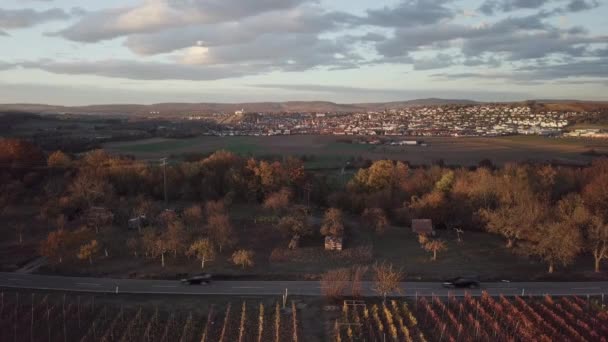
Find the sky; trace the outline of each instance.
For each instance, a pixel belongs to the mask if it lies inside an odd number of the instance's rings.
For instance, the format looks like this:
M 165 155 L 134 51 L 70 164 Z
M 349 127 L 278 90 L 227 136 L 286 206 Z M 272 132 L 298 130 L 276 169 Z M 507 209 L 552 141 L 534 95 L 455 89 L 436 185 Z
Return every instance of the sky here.
M 202 0 L 0 0 L 0 103 L 39 103 L 59 105 L 122 103 L 199 102 L 249 102 L 303 100 L 321 100 L 343 103 L 398 101 L 431 97 L 468 99 L 484 101 L 514 101 L 532 99 L 608 100 L 608 0 Z

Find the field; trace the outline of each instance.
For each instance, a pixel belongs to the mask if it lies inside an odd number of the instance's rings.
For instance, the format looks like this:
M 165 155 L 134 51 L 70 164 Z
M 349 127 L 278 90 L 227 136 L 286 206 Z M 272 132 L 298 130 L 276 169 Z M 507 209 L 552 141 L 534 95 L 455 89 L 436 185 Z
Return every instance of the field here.
M 440 252 L 436 261 L 431 261 L 431 255 L 420 247 L 417 236 L 409 227 L 393 226 L 383 235 L 377 235 L 362 225 L 356 217 L 348 217 L 348 237 L 342 254 L 324 250 L 322 237 L 317 235 L 303 239 L 300 249 L 290 251 L 287 247 L 289 240 L 268 232 L 276 231 L 273 225 L 262 221 L 264 216 L 251 214 L 264 211 L 261 207 L 243 205 L 232 208 L 234 226 L 240 238 L 239 243 L 255 252 L 253 266 L 245 269 L 231 264 L 230 253 L 221 255 L 205 264 L 205 271 L 226 279 L 293 280 L 319 279 L 322 273 L 332 269 L 356 265 L 372 265 L 377 261 L 387 261 L 406 270 L 406 280 L 440 281 L 446 278 L 470 274 L 475 274 L 485 281 L 515 280 L 605 279 L 605 273 L 593 273 L 593 261 L 590 255 L 584 254 L 568 267 L 559 267 L 557 273 L 551 276 L 546 273 L 546 265 L 537 260 L 514 254 L 512 250 L 505 247 L 505 241 L 499 236 L 483 232 L 466 231 L 460 244 L 454 231 L 439 230 L 438 234 L 447 244 L 447 251 Z M 175 279 L 176 275 L 182 273 L 195 274 L 200 271 L 200 263 L 181 255 L 165 257 L 166 267 L 161 267 L 160 258 L 134 257 L 121 248 L 108 256 L 99 256 L 91 266 L 88 262 L 73 260 L 44 267 L 41 272 L 51 274 L 136 278 Z M 13 237 L 2 245 L 6 248 L 16 242 Z M 319 231 L 318 222 L 313 230 Z M 13 246 L 10 250 L 17 250 L 19 246 Z M 372 277 L 369 271 L 366 278 Z
M 605 341 L 608 334 L 608 314 L 578 297 L 544 298 L 506 298 L 502 296 L 494 298 L 484 294 L 480 299 L 469 296 L 458 299 L 450 297 L 447 301 L 436 297 L 430 298 L 419 297 L 414 303 L 392 300 L 386 303 L 345 302 L 343 306 L 341 316 L 335 320 L 333 337 L 335 341 L 534 341 Z
M 166 297 L 150 296 L 100 295 L 1 291 L 0 296 L 0 341 L 207 341 L 212 342 L 235 341 L 341 341 L 589 341 L 604 341 L 608 333 L 608 316 L 601 298 L 559 297 L 491 297 L 487 295 L 441 298 L 389 298 L 385 303 L 378 299 L 360 300 L 345 300 L 338 305 L 318 299 L 296 298 L 287 300 L 283 309 L 281 298 L 200 297 L 177 296 L 168 301 Z
M 120 303 L 99 296 L 81 295 L 62 295 L 55 293 L 35 293 L 1 292 L 0 297 L 0 341 L 7 341 L 185 341 L 217 342 L 256 341 L 282 341 L 315 340 L 311 333 L 304 340 L 301 323 L 301 308 L 307 307 L 299 302 L 289 301 L 284 309 L 280 304 L 269 299 L 255 299 L 223 298 L 223 302 L 195 298 L 191 298 L 193 309 L 181 308 L 185 304 L 172 304 L 173 308 L 159 307 L 141 301 L 134 303 L 131 298 L 120 296 Z M 184 301 L 177 297 L 176 302 Z
M 217 150 L 224 149 L 243 155 L 261 156 L 274 155 L 310 156 L 307 166 L 311 168 L 340 168 L 351 158 L 361 157 L 373 160 L 384 159 L 404 160 L 414 164 L 430 164 L 441 159 L 448 165 L 457 165 L 472 166 L 484 159 L 488 159 L 498 164 L 514 161 L 556 161 L 566 163 L 587 163 L 593 158 L 583 154 L 592 149 L 603 153 L 608 152 L 608 141 L 567 138 L 548 138 L 536 136 L 521 136 L 486 138 L 475 137 L 465 138 L 431 137 L 418 137 L 429 146 L 394 146 L 353 144 L 340 141 L 346 137 L 332 136 L 324 136 L 220 137 L 205 136 L 189 139 L 170 139 L 158 138 L 126 142 L 116 142 L 105 144 L 103 148 L 113 153 L 132 155 L 140 159 L 155 159 L 167 156 L 179 157 L 192 153 L 210 153 Z

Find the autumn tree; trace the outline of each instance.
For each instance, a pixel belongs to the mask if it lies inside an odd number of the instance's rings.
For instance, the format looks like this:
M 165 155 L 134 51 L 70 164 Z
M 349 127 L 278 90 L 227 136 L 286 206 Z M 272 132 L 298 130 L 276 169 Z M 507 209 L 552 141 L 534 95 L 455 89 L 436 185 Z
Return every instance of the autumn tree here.
M 454 171 L 450 170 L 448 171 L 442 175 L 441 179 L 435 184 L 435 189 L 443 193 L 447 193 L 451 190 L 454 183 L 455 176 Z
M 178 252 L 180 252 L 186 246 L 187 234 L 184 227 L 183 223 L 178 220 L 169 223 L 168 228 L 164 236 L 166 241 L 166 245 L 169 250 L 173 251 L 175 257 L 177 257 Z
M 0 141 L 0 164 L 11 167 L 28 167 L 43 166 L 45 163 L 45 159 L 41 149 L 28 141 L 17 139 L 10 139 L 2 138 Z
M 58 168 L 62 169 L 67 168 L 71 166 L 72 161 L 71 157 L 61 151 L 56 151 L 52 153 L 51 153 L 47 159 L 47 165 L 51 168 Z
M 204 222 L 203 210 L 200 205 L 193 205 L 184 210 L 183 217 L 186 224 L 190 227 L 194 228 L 195 230 L 199 230 L 203 226 Z
M 42 241 L 40 248 L 40 253 L 52 261 L 57 261 L 61 264 L 68 256 L 75 256 L 77 248 L 83 244 L 83 242 L 92 239 L 92 235 L 88 229 L 84 228 L 73 231 L 69 231 L 65 229 L 59 229 L 49 233 L 46 240 Z
M 437 259 L 437 253 L 443 251 L 447 250 L 447 246 L 445 242 L 441 240 L 435 239 L 431 240 L 429 240 L 425 242 L 422 246 L 424 250 L 428 251 L 433 253 L 431 260 L 434 261 Z
M 595 272 L 600 272 L 600 265 L 602 260 L 608 258 L 608 225 L 601 217 L 595 216 L 591 220 L 585 239 L 585 246 L 588 251 L 590 251 L 594 258 L 594 268 Z
M 40 253 L 44 256 L 51 260 L 58 260 L 59 263 L 62 263 L 65 256 L 67 254 L 66 247 L 68 243 L 69 236 L 69 232 L 64 229 L 59 229 L 49 233 L 46 240 L 41 243 Z
M 325 236 L 341 237 L 344 233 L 344 228 L 343 215 L 341 210 L 336 208 L 329 208 L 325 213 L 321 228 L 321 234 Z
M 548 273 L 553 273 L 555 265 L 561 265 L 566 266 L 572 263 L 581 250 L 583 242 L 581 232 L 576 229 L 572 229 L 572 226 L 566 222 L 542 222 L 536 229 L 529 239 L 522 243 L 522 252 L 527 255 L 536 256 L 548 264 Z
M 291 195 L 291 191 L 287 188 L 283 188 L 279 191 L 275 192 L 269 194 L 263 204 L 264 208 L 272 210 L 276 212 L 286 209 L 289 205 Z
M 127 249 L 133 253 L 134 257 L 138 257 L 139 256 L 139 252 L 142 247 L 142 241 L 141 237 L 137 236 L 134 236 L 127 239 L 126 244 Z
M 321 290 L 324 296 L 332 299 L 336 299 L 342 297 L 349 286 L 351 275 L 351 270 L 347 268 L 340 268 L 338 269 L 330 270 L 322 274 L 320 283 L 321 285 Z
M 201 261 L 201 268 L 204 269 L 206 261 L 211 261 L 215 259 L 216 255 L 215 248 L 213 244 L 209 239 L 205 238 L 206 239 L 201 239 L 194 242 L 189 248 L 186 255 L 195 257 Z
M 394 267 L 391 263 L 382 262 L 384 263 L 377 263 L 373 266 L 374 282 L 373 288 L 378 294 L 382 296 L 385 302 L 387 296 L 391 293 L 394 292 L 401 294 L 402 290 L 400 286 L 400 283 L 404 276 L 403 271 Z
M 532 194 L 528 192 L 519 194 L 512 199 L 505 201 L 496 209 L 492 210 L 488 209 L 480 209 L 480 215 L 486 222 L 486 229 L 490 232 L 499 234 L 503 236 L 507 239 L 507 248 L 513 247 L 516 241 L 526 239 L 547 215 L 548 209 L 541 201 Z
M 369 227 L 379 234 L 383 234 L 386 230 L 389 224 L 389 221 L 383 209 L 379 208 L 368 208 L 363 211 L 362 217 L 364 221 Z
M 355 175 L 349 186 L 355 190 L 359 190 L 369 192 L 373 192 L 387 190 L 392 190 L 398 186 L 407 176 L 409 172 L 409 169 L 407 165 L 401 162 L 394 163 L 394 161 L 386 160 L 375 161 L 368 169 L 360 169 Z
M 218 247 L 221 254 L 223 248 L 227 247 L 228 248 L 236 244 L 236 235 L 235 233 L 229 217 L 227 214 L 214 214 L 208 218 L 207 223 L 207 230 L 211 239 Z
M 83 260 L 88 260 L 91 266 L 93 262 L 93 258 L 99 253 L 99 246 L 97 240 L 93 240 L 81 246 L 77 255 L 78 259 Z
M 254 261 L 253 260 L 254 256 L 254 252 L 250 250 L 237 250 L 232 254 L 232 258 L 231 258 L 233 263 L 238 266 L 242 266 L 243 270 L 246 267 L 250 267 L 254 265 Z
M 89 172 L 81 171 L 75 178 L 69 186 L 69 191 L 74 199 L 89 207 L 93 206 L 94 204 L 106 202 L 113 194 L 113 188 L 106 179 Z
M 311 235 L 313 232 L 311 227 L 308 221 L 308 212 L 306 207 L 300 206 L 293 206 L 290 211 L 290 215 L 282 217 L 279 221 L 277 225 L 278 229 L 286 235 L 293 237 L 302 237 Z

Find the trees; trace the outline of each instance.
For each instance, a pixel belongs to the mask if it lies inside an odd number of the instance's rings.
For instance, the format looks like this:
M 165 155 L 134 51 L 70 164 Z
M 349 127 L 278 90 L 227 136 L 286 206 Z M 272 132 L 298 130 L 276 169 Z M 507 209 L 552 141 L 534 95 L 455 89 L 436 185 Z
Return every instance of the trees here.
M 83 260 L 88 260 L 91 265 L 92 265 L 93 261 L 93 257 L 97 255 L 99 252 L 99 246 L 97 240 L 93 240 L 81 246 L 77 255 L 78 259 Z
M 201 268 L 204 269 L 206 261 L 211 261 L 215 259 L 216 255 L 215 248 L 212 242 L 207 238 L 201 239 L 194 242 L 189 248 L 187 252 L 188 255 L 195 257 L 201 261 Z
M 276 212 L 286 209 L 289 205 L 291 195 L 291 191 L 287 188 L 283 188 L 279 191 L 275 192 L 269 194 L 263 204 L 264 208 L 272 210 Z
M 594 258 L 594 268 L 595 272 L 600 272 L 600 264 L 602 260 L 608 258 L 608 225 L 601 217 L 595 216 L 592 219 L 588 228 L 585 240 L 585 246 L 588 251 L 590 251 Z
M 373 287 L 374 291 L 383 297 L 385 302 L 387 295 L 393 292 L 401 293 L 400 281 L 403 279 L 404 275 L 403 270 L 395 268 L 392 264 L 385 262 L 380 263 L 376 263 L 372 268 L 374 276 L 374 283 Z
M 67 168 L 71 166 L 72 161 L 70 157 L 66 154 L 61 151 L 58 150 L 50 154 L 48 158 L 47 159 L 47 165 L 52 168 Z
M 321 277 L 321 290 L 324 296 L 332 299 L 336 299 L 342 297 L 348 286 L 350 280 L 350 276 L 351 270 L 347 268 L 340 268 L 338 269 L 330 270 L 324 273 Z
M 208 218 L 207 227 L 208 232 L 211 239 L 218 247 L 221 254 L 224 247 L 230 247 L 236 244 L 236 236 L 228 215 L 226 214 L 214 214 Z
M 42 166 L 45 162 L 44 156 L 40 148 L 31 143 L 24 140 L 16 139 L 0 139 L 0 164 L 12 167 L 25 167 Z
M 447 250 L 447 246 L 445 242 L 441 240 L 433 239 L 435 240 L 429 240 L 427 241 L 422 245 L 425 250 L 433 253 L 431 260 L 434 261 L 437 259 L 437 253 L 443 251 Z
M 486 222 L 486 229 L 490 232 L 499 234 L 503 236 L 507 239 L 507 248 L 513 247 L 516 241 L 523 239 L 533 233 L 534 228 L 538 226 L 545 218 L 548 213 L 548 207 L 530 192 L 526 193 L 521 193 L 511 200 L 505 201 L 495 210 L 483 209 L 479 211 L 480 215 Z
M 350 186 L 368 192 L 374 192 L 386 190 L 392 190 L 405 179 L 409 171 L 408 166 L 401 162 L 395 163 L 389 160 L 380 160 L 375 162 L 367 169 L 360 169 L 356 174 L 350 184 Z
M 202 227 L 203 223 L 203 212 L 200 205 L 193 205 L 184 210 L 183 215 L 185 223 L 196 230 L 198 230 Z
M 166 241 L 166 245 L 169 250 L 173 251 L 175 257 L 177 257 L 178 252 L 184 249 L 186 244 L 187 236 L 183 223 L 178 220 L 174 220 L 176 221 L 169 222 L 167 230 L 164 237 Z
M 232 262 L 236 265 L 240 265 L 243 269 L 246 267 L 250 267 L 254 265 L 254 261 L 253 260 L 254 256 L 254 252 L 250 250 L 236 250 L 232 255 Z
M 308 219 L 308 213 L 306 207 L 300 206 L 294 206 L 290 211 L 290 215 L 282 217 L 277 224 L 277 228 L 282 232 L 287 235 L 293 236 L 301 236 L 299 237 L 307 236 L 312 234 L 312 230 L 309 224 Z
M 389 221 L 383 209 L 379 208 L 366 208 L 363 213 L 362 217 L 369 227 L 379 234 L 383 234 L 386 230 L 387 226 L 389 225 Z
M 53 231 L 48 234 L 47 239 L 42 242 L 40 249 L 40 253 L 47 258 L 52 261 L 56 260 L 61 264 L 66 253 L 66 247 L 68 243 L 68 238 L 69 233 L 67 230 L 60 228 L 59 230 Z
M 325 236 L 341 237 L 344 233 L 343 215 L 341 210 L 336 208 L 331 208 L 326 211 L 321 228 L 321 234 Z
M 454 182 L 455 176 L 454 172 L 452 170 L 448 170 L 447 172 L 443 174 L 440 180 L 435 184 L 435 188 L 436 190 L 444 193 L 448 193 L 452 188 Z
M 582 247 L 582 236 L 580 230 L 574 228 L 567 222 L 545 222 L 540 224 L 532 236 L 522 244 L 522 250 L 524 254 L 538 257 L 548 264 L 548 273 L 553 273 L 555 265 L 559 264 L 566 266 L 570 264 L 578 254 Z

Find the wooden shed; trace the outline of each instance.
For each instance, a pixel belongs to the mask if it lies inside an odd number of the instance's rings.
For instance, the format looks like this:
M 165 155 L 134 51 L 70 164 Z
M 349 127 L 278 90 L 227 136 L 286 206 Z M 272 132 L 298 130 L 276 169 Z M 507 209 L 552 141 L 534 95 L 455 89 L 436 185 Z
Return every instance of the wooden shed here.
M 326 237 L 325 238 L 325 250 L 337 251 L 341 251 L 343 248 L 343 238 L 341 237 L 336 237 L 328 236 Z
M 412 222 L 412 231 L 417 234 L 434 235 L 434 231 L 432 221 L 431 219 L 413 219 Z

